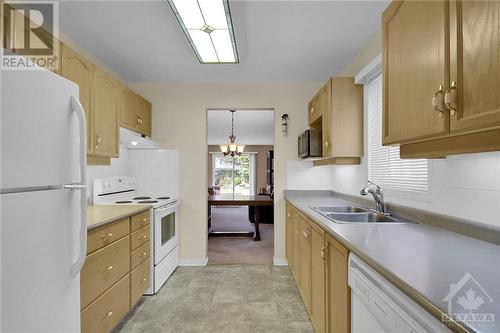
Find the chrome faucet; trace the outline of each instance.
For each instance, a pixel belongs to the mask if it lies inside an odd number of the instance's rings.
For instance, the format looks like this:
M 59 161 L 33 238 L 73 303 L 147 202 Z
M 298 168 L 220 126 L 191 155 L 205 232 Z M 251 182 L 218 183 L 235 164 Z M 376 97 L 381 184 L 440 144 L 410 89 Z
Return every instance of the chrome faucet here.
M 382 188 L 378 185 L 370 181 L 368 181 L 369 185 L 361 190 L 360 194 L 364 196 L 368 194 L 372 195 L 375 201 L 376 205 L 376 211 L 385 215 L 390 215 L 385 212 L 385 205 L 383 192 Z M 376 187 L 375 191 L 369 186 L 372 185 Z

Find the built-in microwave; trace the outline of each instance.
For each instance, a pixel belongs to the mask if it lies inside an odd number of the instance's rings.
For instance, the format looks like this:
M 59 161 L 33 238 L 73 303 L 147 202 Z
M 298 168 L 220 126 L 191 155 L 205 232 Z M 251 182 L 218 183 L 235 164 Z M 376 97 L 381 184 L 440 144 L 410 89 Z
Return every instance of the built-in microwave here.
M 298 136 L 298 158 L 322 157 L 322 133 L 320 129 L 309 128 Z

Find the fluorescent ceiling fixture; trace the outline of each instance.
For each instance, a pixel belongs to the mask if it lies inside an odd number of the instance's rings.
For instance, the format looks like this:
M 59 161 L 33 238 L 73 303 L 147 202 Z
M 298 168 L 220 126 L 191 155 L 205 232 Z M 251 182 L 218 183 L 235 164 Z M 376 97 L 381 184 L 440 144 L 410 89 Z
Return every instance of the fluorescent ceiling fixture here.
M 228 0 L 167 0 L 178 21 L 194 51 L 198 59 L 202 63 L 237 63 L 239 62 L 229 6 Z

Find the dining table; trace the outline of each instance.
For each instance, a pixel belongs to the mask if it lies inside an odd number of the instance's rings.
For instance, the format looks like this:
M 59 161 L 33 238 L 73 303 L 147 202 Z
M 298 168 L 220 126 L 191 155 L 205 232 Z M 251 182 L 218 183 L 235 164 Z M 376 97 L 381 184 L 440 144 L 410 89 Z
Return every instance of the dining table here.
M 247 234 L 253 237 L 254 241 L 261 241 L 259 226 L 261 220 L 261 207 L 274 206 L 274 199 L 269 195 L 253 195 L 231 194 L 215 194 L 211 195 L 208 195 L 208 201 L 209 213 L 212 206 L 255 206 L 254 232 L 242 232 L 234 231 L 236 232 L 217 231 L 209 230 L 209 236 L 239 236 Z

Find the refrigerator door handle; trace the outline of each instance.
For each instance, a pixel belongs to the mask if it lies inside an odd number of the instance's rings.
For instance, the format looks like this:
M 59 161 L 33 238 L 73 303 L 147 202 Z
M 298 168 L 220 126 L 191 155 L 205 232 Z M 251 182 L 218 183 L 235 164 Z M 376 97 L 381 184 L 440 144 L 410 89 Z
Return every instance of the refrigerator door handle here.
M 76 190 L 80 191 L 80 207 L 79 230 L 79 246 L 78 257 L 73 263 L 71 267 L 71 276 L 74 277 L 79 273 L 82 267 L 86 257 L 87 245 L 87 193 L 86 186 L 82 185 L 64 185 L 64 189 Z
M 79 151 L 80 173 L 80 184 L 87 184 L 87 176 L 86 172 L 87 164 L 87 149 L 86 126 L 86 119 L 85 112 L 83 108 L 78 99 L 71 95 L 71 107 L 73 111 L 77 114 L 79 121 Z
M 78 99 L 71 95 L 71 108 L 77 114 L 79 121 L 79 151 L 80 173 L 80 184 L 69 185 L 65 185 L 65 188 L 81 191 L 80 196 L 80 208 L 79 243 L 79 252 L 76 260 L 72 265 L 71 270 L 71 274 L 74 278 L 79 273 L 85 260 L 87 247 L 87 193 L 85 184 L 87 183 L 87 174 L 86 170 L 87 164 L 87 159 L 86 152 L 87 154 L 86 127 L 86 121 L 85 112 Z

